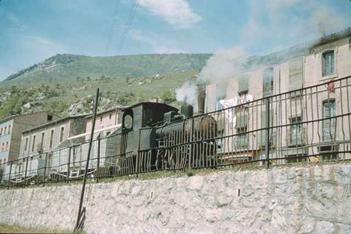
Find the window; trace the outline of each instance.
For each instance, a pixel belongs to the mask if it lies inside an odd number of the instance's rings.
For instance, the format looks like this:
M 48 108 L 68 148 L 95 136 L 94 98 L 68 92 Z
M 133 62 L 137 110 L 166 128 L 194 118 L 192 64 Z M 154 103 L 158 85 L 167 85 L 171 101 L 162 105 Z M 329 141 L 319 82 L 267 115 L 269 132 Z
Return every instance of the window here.
M 24 152 L 25 151 L 27 151 L 28 147 L 28 139 L 29 141 L 28 136 L 25 140 Z
M 5 151 L 8 151 L 9 149 L 9 143 L 7 141 L 6 144 Z
M 11 132 L 11 125 L 9 125 L 8 128 L 8 134 L 12 133 Z
M 248 93 L 248 90 L 244 90 L 246 91 L 242 91 L 238 93 L 239 99 L 239 100 L 238 104 L 244 104 L 250 101 Z
M 235 148 L 239 149 L 248 147 L 248 140 L 247 127 L 245 126 L 246 127 L 237 128 L 237 132 L 238 136 L 237 134 L 236 144 Z
M 61 127 L 60 136 L 60 142 L 64 141 L 63 140 L 64 132 L 64 127 Z
M 110 112 L 109 117 L 109 119 L 112 119 L 112 114 Z
M 44 145 L 45 132 L 43 132 L 41 136 L 41 141 L 40 146 L 42 150 Z
M 266 129 L 264 128 L 270 127 L 269 136 L 270 142 L 268 143 L 272 146 L 275 145 L 276 137 L 275 128 L 271 126 L 274 126 L 274 111 L 272 107 L 270 107 L 269 110 L 269 122 L 268 124 L 267 121 L 267 109 L 265 108 L 264 107 L 261 111 L 261 126 L 262 130 L 260 132 L 259 137 L 260 145 L 261 147 L 265 147 L 266 143 Z
M 300 89 L 303 87 L 303 58 L 301 57 L 294 59 L 289 62 L 289 90 L 293 90 Z M 296 94 L 294 95 L 298 94 L 294 92 L 293 95 Z
M 289 145 L 301 145 L 303 141 L 302 140 L 302 130 L 301 117 L 293 117 L 295 118 L 291 118 L 290 121 L 291 125 L 290 126 L 290 135 Z
M 224 106 L 219 102 L 224 99 L 225 99 L 225 96 L 223 95 L 221 95 L 217 97 L 216 104 L 216 110 L 220 110 L 224 109 Z
M 330 50 L 332 51 L 327 51 L 322 54 L 322 73 L 323 77 L 326 76 L 331 75 L 335 73 L 335 54 L 334 50 Z
M 52 121 L 53 120 L 53 116 L 52 115 L 48 115 L 47 117 L 47 121 Z
M 103 116 L 100 116 L 100 122 L 104 121 L 103 120 Z
M 54 130 L 51 130 L 50 139 L 50 148 L 52 148 L 53 144 L 53 142 Z
M 36 137 L 34 134 L 32 142 L 32 152 L 34 152 L 35 148 L 35 143 Z
M 306 154 L 299 154 L 295 155 L 286 157 L 286 162 L 289 163 L 305 162 L 306 162 L 308 157 L 303 157 L 307 155 Z
M 0 130 L 0 134 L 1 136 L 3 132 L 3 128 L 1 128 Z
M 336 107 L 335 100 L 333 99 L 329 99 L 323 102 L 323 119 L 324 119 L 322 123 L 322 137 L 323 141 L 331 141 L 335 140 L 336 132 L 336 117 L 335 119 L 336 113 Z
M 132 115 L 128 114 L 126 116 L 125 114 L 124 121 L 124 128 L 128 130 L 131 130 L 133 127 L 133 119 Z
M 248 109 L 249 108 L 240 106 L 241 107 L 235 108 L 236 114 L 235 112 L 236 122 L 236 128 L 240 128 L 247 127 L 248 121 Z
M 249 78 L 246 74 L 245 76 L 240 77 L 238 81 L 238 91 L 239 93 L 244 92 L 248 92 L 249 86 Z
M 7 128 L 5 125 L 4 132 L 4 136 L 6 134 Z
M 273 67 L 272 67 L 264 70 L 263 77 L 263 96 L 269 96 L 273 94 L 273 89 L 274 85 L 273 80 Z

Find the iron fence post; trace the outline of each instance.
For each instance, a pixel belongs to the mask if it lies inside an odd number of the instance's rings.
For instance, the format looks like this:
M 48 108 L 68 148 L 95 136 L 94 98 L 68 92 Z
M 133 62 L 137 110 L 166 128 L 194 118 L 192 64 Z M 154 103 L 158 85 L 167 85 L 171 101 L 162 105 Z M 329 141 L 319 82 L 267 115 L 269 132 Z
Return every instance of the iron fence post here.
M 72 151 L 72 147 L 69 147 L 68 161 L 67 164 L 67 181 L 69 181 L 70 177 L 70 164 Z
M 45 153 L 45 157 L 44 170 L 43 180 L 44 186 L 46 181 L 47 167 L 47 153 Z
M 135 173 L 136 171 L 136 175 L 137 179 L 139 175 L 138 176 L 139 171 L 142 171 L 137 169 L 139 169 L 139 165 L 140 161 L 139 163 L 140 155 L 140 147 L 141 141 L 140 143 L 141 135 L 141 129 L 139 129 L 139 137 L 138 137 L 139 139 L 138 144 L 138 148 L 136 156 L 136 168 Z
M 191 144 L 190 145 L 189 158 L 188 162 L 189 164 L 188 168 L 189 170 L 192 169 L 191 162 L 192 164 L 192 160 L 191 160 L 193 155 L 193 151 L 194 147 L 193 148 L 194 130 L 194 119 L 192 116 L 192 124 L 191 131 L 190 140 Z M 185 132 L 185 127 L 183 124 L 183 132 Z M 194 158 L 196 158 L 195 156 L 194 154 Z
M 8 189 L 10 187 L 11 173 L 12 171 L 13 161 L 10 161 L 10 169 L 8 179 Z
M 27 175 L 28 167 L 29 156 L 28 155 L 26 162 L 25 173 L 24 180 L 25 180 L 26 179 Z M 24 181 L 24 183 L 25 184 L 27 183 Z
M 269 132 L 270 126 L 270 103 L 269 96 L 266 100 L 266 137 L 265 147 L 266 163 L 267 169 L 269 168 L 269 164 L 270 162 L 269 158 L 270 148 L 270 130 Z
M 98 178 L 99 176 L 98 174 L 100 166 L 100 157 L 101 143 L 100 134 L 97 139 L 98 143 L 97 154 L 97 169 L 96 178 L 96 182 L 98 182 Z

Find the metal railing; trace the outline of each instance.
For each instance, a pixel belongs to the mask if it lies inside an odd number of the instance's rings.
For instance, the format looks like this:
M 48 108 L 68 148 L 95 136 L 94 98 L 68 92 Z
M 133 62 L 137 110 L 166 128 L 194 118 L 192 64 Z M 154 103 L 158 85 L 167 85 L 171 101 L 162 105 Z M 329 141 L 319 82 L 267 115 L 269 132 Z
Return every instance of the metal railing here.
M 139 129 L 135 135 L 139 143 L 136 149 L 129 150 L 126 146 L 129 139 L 123 134 L 116 134 L 109 137 L 97 139 L 93 141 L 88 173 L 92 179 L 139 174 L 154 171 L 181 170 L 201 168 L 216 168 L 244 164 L 267 167 L 273 164 L 282 164 L 298 162 L 314 162 L 324 160 L 346 160 L 351 159 L 351 77 L 344 77 L 333 81 L 278 94 L 247 102 L 231 107 L 195 116 L 178 122 Z M 42 183 L 78 180 L 84 176 L 88 146 L 88 142 L 49 152 L 44 152 L 30 157 L 26 157 L 10 162 L 3 169 L 1 181 L 9 186 L 21 186 Z M 153 134 L 149 133 L 153 128 Z M 148 136 L 148 140 L 143 141 Z

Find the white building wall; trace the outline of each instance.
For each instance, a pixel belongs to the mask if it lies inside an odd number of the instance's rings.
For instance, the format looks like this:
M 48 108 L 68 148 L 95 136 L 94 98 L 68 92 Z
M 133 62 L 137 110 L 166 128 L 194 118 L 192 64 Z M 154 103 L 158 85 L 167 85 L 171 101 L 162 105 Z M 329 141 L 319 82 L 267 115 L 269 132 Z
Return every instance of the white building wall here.
M 304 95 L 308 94 L 302 99 L 297 99 L 291 100 L 289 95 L 283 95 L 279 97 L 281 100 L 272 104 L 274 125 L 290 124 L 292 117 L 301 115 L 303 121 L 317 120 L 322 118 L 322 101 L 331 98 L 335 98 L 336 102 L 336 113 L 340 115 L 351 109 L 351 89 L 345 87 L 347 85 L 346 80 L 335 84 L 336 88 L 336 93 L 328 93 L 325 86 L 315 89 L 306 89 Z M 345 38 L 340 40 L 324 44 L 311 49 L 310 53 L 303 57 L 303 87 L 317 85 L 335 79 L 351 76 L 351 47 L 349 38 Z M 289 92 L 292 88 L 289 82 L 289 63 L 296 58 L 291 58 L 290 60 L 284 61 L 280 64 L 261 66 L 248 72 L 249 80 L 249 92 L 256 100 L 263 97 L 263 70 L 269 67 L 274 67 L 274 94 Z M 318 121 L 313 123 L 304 124 L 303 127 L 307 134 L 306 144 L 315 144 L 315 147 L 310 147 L 309 154 L 318 154 L 318 144 L 321 140 L 322 122 Z M 331 49 L 335 50 L 336 73 L 327 77 L 322 77 L 322 53 Z M 351 126 L 350 119 L 345 117 L 340 117 L 337 121 L 337 139 L 346 141 L 350 139 Z M 265 108 L 263 107 L 250 110 L 248 131 L 260 128 L 262 125 L 261 113 Z M 288 146 L 290 127 L 284 127 L 275 129 L 277 136 L 277 147 L 283 148 Z M 238 84 L 234 79 L 228 80 L 226 98 L 232 98 L 238 95 Z M 207 86 L 207 103 L 214 103 L 216 98 L 216 90 L 214 84 Z M 259 149 L 259 144 L 260 132 L 249 137 L 250 149 Z M 275 154 L 280 156 L 285 153 L 281 150 Z M 323 93 L 318 93 L 318 99 L 315 93 L 323 90 Z M 341 89 L 337 88 L 341 86 L 345 86 Z M 229 135 L 229 130 L 225 132 Z M 341 150 L 350 150 L 348 149 L 338 149 Z M 277 99 L 273 98 L 273 102 Z

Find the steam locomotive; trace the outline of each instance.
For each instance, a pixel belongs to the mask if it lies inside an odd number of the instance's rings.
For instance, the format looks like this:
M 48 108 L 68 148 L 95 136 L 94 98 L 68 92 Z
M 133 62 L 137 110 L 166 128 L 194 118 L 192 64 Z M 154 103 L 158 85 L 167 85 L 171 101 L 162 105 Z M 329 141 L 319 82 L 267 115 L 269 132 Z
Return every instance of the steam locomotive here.
M 100 168 L 97 173 L 101 176 L 121 174 L 139 173 L 162 169 L 182 169 L 188 167 L 196 168 L 206 166 L 216 166 L 216 144 L 215 139 L 217 131 L 217 124 L 214 118 L 205 114 L 200 114 L 193 117 L 193 107 L 189 105 L 183 105 L 180 114 L 177 108 L 165 104 L 159 103 L 143 102 L 125 109 L 122 118 L 122 127 L 114 133 L 108 138 L 106 155 L 114 161 L 109 168 Z

